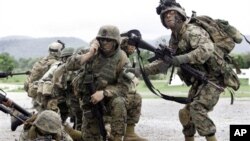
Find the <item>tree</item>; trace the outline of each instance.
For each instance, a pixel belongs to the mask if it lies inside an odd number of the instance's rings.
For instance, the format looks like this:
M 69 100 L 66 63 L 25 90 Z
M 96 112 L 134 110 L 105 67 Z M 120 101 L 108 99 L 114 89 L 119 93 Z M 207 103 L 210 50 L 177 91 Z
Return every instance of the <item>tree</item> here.
M 14 57 L 11 56 L 7 53 L 1 53 L 0 56 L 0 71 L 4 71 L 6 72 L 13 71 L 13 70 L 17 64 L 17 63 L 14 58 Z

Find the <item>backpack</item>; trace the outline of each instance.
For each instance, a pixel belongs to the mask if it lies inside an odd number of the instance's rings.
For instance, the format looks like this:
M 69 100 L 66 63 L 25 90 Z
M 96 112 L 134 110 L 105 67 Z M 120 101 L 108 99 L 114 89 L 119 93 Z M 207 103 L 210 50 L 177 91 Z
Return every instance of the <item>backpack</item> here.
M 227 21 L 219 19 L 212 19 L 211 17 L 205 16 L 197 16 L 194 12 L 189 22 L 201 27 L 208 32 L 212 41 L 214 42 L 215 46 L 215 54 L 219 56 L 224 60 L 224 64 L 221 68 L 221 73 L 223 74 L 224 80 L 224 84 L 225 86 L 233 88 L 234 90 L 238 90 L 240 86 L 240 82 L 238 77 L 236 73 L 233 71 L 232 64 L 236 67 L 237 74 L 238 73 L 240 73 L 240 70 L 233 59 L 229 54 L 233 49 L 234 48 L 236 43 L 241 43 L 243 38 L 241 33 Z

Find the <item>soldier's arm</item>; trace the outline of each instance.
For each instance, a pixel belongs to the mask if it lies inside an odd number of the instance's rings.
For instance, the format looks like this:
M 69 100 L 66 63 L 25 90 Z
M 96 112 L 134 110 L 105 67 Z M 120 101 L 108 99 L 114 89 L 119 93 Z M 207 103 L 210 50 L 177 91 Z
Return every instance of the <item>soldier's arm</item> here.
M 100 46 L 98 41 L 96 39 L 94 40 L 90 43 L 90 47 L 88 52 L 84 54 L 76 54 L 69 58 L 68 58 L 66 63 L 65 66 L 69 71 L 74 71 L 80 69 L 83 64 L 84 64 L 94 56 L 96 55 L 99 47 Z
M 153 75 L 166 72 L 170 66 L 170 63 L 167 63 L 162 60 L 157 60 L 149 64 L 144 67 L 145 71 L 146 74 L 149 75 Z
M 186 54 L 188 58 L 189 62 L 187 63 L 194 64 L 202 64 L 207 61 L 212 54 L 213 54 L 214 50 L 214 45 L 212 41 L 209 36 L 209 35 L 206 31 L 199 27 L 195 28 L 193 28 L 189 30 L 187 30 L 186 35 L 189 35 L 187 39 L 188 39 L 187 41 L 193 49 L 192 51 Z
M 81 55 L 79 59 L 80 59 L 80 64 L 84 64 L 91 58 L 95 55 L 97 54 L 98 49 L 100 45 L 97 39 L 94 39 L 90 44 L 89 52 L 85 53 L 86 54 Z
M 56 62 L 53 64 L 52 65 L 49 69 L 42 77 L 40 80 L 45 81 L 51 80 L 54 72 L 56 70 L 58 66 L 59 62 Z

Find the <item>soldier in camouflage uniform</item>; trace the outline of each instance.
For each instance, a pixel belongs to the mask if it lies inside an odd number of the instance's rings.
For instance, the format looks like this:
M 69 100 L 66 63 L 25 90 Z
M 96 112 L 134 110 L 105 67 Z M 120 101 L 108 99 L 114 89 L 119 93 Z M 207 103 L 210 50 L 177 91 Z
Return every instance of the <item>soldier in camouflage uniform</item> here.
M 163 25 L 168 29 L 172 30 L 171 38 L 169 42 L 169 48 L 174 51 L 174 56 L 169 63 L 158 60 L 145 68 L 147 74 L 155 74 L 160 73 L 163 69 L 166 70 L 171 64 L 177 67 L 181 64 L 188 64 L 192 67 L 204 73 L 207 79 L 219 86 L 224 87 L 223 78 L 223 74 L 221 74 L 219 70 L 220 66 L 217 61 L 217 58 L 214 45 L 208 33 L 202 28 L 188 22 L 188 19 L 184 10 L 177 2 L 167 7 L 164 7 L 159 14 Z M 179 117 L 180 121 L 183 126 L 183 133 L 185 137 L 185 141 L 194 141 L 194 136 L 197 130 L 200 136 L 205 136 L 207 141 L 216 141 L 215 132 L 216 134 L 216 129 L 215 125 L 212 120 L 208 115 L 208 112 L 212 111 L 214 107 L 217 103 L 219 99 L 222 90 L 208 83 L 205 83 L 191 76 L 185 72 L 180 67 L 177 73 L 184 82 L 189 86 L 191 86 L 188 96 L 189 98 L 193 98 L 193 101 L 185 106 L 184 108 L 179 111 Z
M 73 141 L 71 137 L 63 130 L 63 126 L 62 125 L 60 116 L 55 112 L 50 110 L 46 110 L 36 115 L 38 116 L 33 116 L 32 118 L 27 120 L 24 126 L 24 129 L 20 135 L 19 141 L 27 141 L 46 140 L 65 141 Z
M 68 107 L 69 117 L 70 115 L 71 119 L 74 123 L 74 128 L 80 130 L 81 130 L 82 112 L 79 101 L 78 97 L 74 94 L 73 89 L 72 83 L 73 79 L 76 75 L 76 72 L 67 70 L 65 67 L 66 59 L 71 56 L 73 53 L 73 49 L 69 50 L 63 50 L 62 53 L 61 57 L 64 57 L 65 59 L 61 61 L 64 63 L 60 65 L 55 71 L 53 77 L 52 82 L 54 85 L 54 93 L 57 93 L 57 95 L 62 95 L 61 100 L 66 100 L 66 105 L 61 105 L 59 104 L 60 111 L 66 109 L 65 107 Z
M 129 92 L 127 95 L 128 104 L 127 109 L 127 125 L 126 132 L 124 140 L 127 141 L 145 141 L 147 140 L 139 136 L 135 133 L 135 126 L 139 121 L 141 115 L 142 99 L 141 95 L 140 94 L 136 92 L 136 85 L 137 87 L 139 80 L 136 78 L 134 74 L 127 73 L 126 75 L 129 80 L 130 80 L 131 84 L 130 86 L 129 84 Z M 121 49 L 124 50 L 128 57 L 132 57 L 130 58 L 131 62 L 131 67 L 135 68 L 136 66 L 135 56 L 131 56 L 134 54 L 135 50 L 135 44 L 129 41 L 127 37 L 123 37 L 121 43 Z
M 25 82 L 24 87 L 25 91 L 29 94 L 27 95 L 33 99 L 33 101 L 34 107 L 38 109 L 36 110 L 39 110 L 39 106 L 37 105 L 39 100 L 39 96 L 37 96 L 37 81 L 42 78 L 43 75 L 48 71 L 52 64 L 58 60 L 61 53 L 61 51 L 64 47 L 64 44 L 60 41 L 55 41 L 57 42 L 53 42 L 48 46 L 49 48 L 49 55 L 41 59 L 33 65 L 32 69 L 30 74 Z
M 49 70 L 45 74 L 40 81 L 44 81 L 43 85 L 42 104 L 44 108 L 44 109 L 57 110 L 58 108 L 58 113 L 59 111 L 63 122 L 65 122 L 68 117 L 70 113 L 70 107 L 69 103 L 75 101 L 71 98 L 73 98 L 72 90 L 71 81 L 74 75 L 74 73 L 65 71 L 64 66 L 63 64 L 66 62 L 67 58 L 71 56 L 73 54 L 74 50 L 73 48 L 66 48 L 64 49 L 63 49 L 60 57 L 60 61 L 55 62 Z M 74 102 L 75 106 L 79 106 L 78 100 L 75 104 Z
M 93 104 L 96 104 L 102 101 L 108 112 L 104 112 L 110 116 L 111 116 L 111 140 L 116 141 L 121 141 L 124 135 L 125 129 L 125 124 L 127 115 L 126 104 L 126 96 L 128 92 L 128 88 L 126 83 L 122 75 L 123 69 L 128 63 L 128 59 L 126 55 L 120 48 L 120 34 L 118 28 L 114 26 L 109 25 L 105 26 L 102 26 L 99 31 L 94 44 L 96 45 L 96 52 L 92 58 L 86 62 L 85 67 L 85 73 L 82 78 L 85 85 L 82 85 L 82 90 L 86 92 L 81 94 L 81 105 L 83 111 L 82 128 L 82 139 L 88 141 L 100 141 L 101 139 L 100 131 L 98 123 L 98 119 L 94 116 L 91 110 L 93 108 Z M 96 92 L 92 93 L 88 89 L 86 84 L 90 84 L 91 82 L 96 88 Z M 74 63 L 83 64 L 84 61 L 78 60 L 74 57 L 68 62 L 69 64 Z

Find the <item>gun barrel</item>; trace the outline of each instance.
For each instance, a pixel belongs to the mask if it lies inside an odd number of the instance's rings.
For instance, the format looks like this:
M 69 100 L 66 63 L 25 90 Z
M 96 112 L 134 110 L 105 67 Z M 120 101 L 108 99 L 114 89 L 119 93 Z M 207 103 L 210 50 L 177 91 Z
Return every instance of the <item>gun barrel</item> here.
M 153 52 L 155 52 L 156 48 L 145 41 L 141 39 L 140 38 L 138 45 L 139 48 L 147 50 Z
M 21 107 L 21 106 L 9 99 L 4 95 L 0 93 L 0 101 L 1 103 L 0 104 L 2 104 L 8 107 L 14 108 L 15 109 L 26 116 L 30 117 L 33 115 L 27 111 Z

